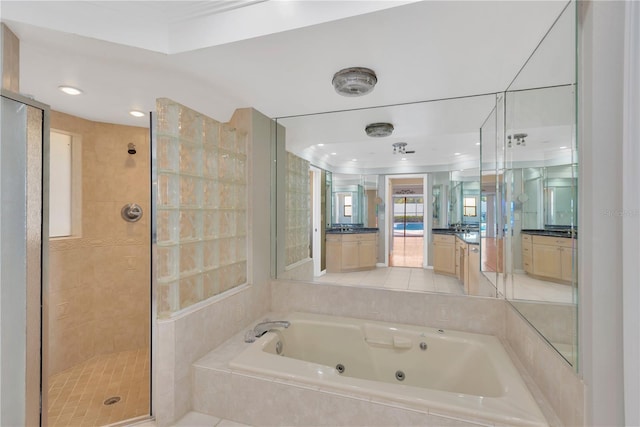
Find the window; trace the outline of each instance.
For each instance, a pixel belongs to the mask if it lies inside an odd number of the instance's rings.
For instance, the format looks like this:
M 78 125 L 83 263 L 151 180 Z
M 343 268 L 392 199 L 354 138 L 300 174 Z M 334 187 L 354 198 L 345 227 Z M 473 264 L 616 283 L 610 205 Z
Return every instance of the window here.
M 351 217 L 352 215 L 352 196 L 345 196 L 344 199 L 344 216 L 347 217 Z
M 79 182 L 79 177 L 75 175 L 80 173 L 79 161 L 80 157 L 79 146 L 74 136 L 53 130 L 50 134 L 50 167 L 49 182 L 50 186 L 49 197 L 49 237 L 66 237 L 74 234 L 74 224 L 79 223 L 79 193 L 76 198 L 76 191 L 80 189 L 74 187 L 74 183 Z
M 476 205 L 476 198 L 474 197 L 465 197 L 463 201 L 463 207 L 464 211 L 463 215 L 469 217 L 473 217 L 477 216 Z

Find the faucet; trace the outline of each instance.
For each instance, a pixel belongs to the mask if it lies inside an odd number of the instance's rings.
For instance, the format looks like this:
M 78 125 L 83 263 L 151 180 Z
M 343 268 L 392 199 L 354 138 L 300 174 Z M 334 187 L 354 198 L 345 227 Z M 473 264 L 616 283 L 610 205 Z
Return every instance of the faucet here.
M 245 342 L 249 343 L 255 341 L 255 339 L 260 337 L 269 331 L 278 327 L 287 328 L 291 325 L 289 321 L 264 321 L 256 325 L 252 331 L 248 331 L 247 335 L 245 337 Z

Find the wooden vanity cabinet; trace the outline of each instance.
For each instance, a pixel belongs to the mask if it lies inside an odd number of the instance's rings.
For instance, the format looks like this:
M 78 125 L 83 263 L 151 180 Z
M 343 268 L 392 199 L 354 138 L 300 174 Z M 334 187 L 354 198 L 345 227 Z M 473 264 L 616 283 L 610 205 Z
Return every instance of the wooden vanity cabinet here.
M 348 234 L 332 233 L 326 235 L 327 261 L 327 273 L 335 273 L 357 271 L 372 269 L 376 268 L 377 254 L 377 239 L 378 233 L 352 233 Z
M 433 234 L 434 257 L 433 264 L 434 272 L 437 273 L 455 276 L 456 274 L 456 239 L 454 235 L 449 235 Z
M 572 264 L 575 254 L 572 239 L 569 238 L 523 234 L 522 245 L 523 265 L 526 272 L 542 279 L 566 283 L 571 283 L 574 273 Z

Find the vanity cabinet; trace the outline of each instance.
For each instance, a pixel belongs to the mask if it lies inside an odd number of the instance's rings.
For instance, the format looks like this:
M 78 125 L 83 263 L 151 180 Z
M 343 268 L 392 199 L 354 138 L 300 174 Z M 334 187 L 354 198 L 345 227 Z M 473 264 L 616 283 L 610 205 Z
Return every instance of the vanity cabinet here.
M 528 273 L 540 278 L 547 280 L 565 283 L 571 283 L 574 273 L 572 264 L 575 254 L 572 239 L 568 238 L 547 236 L 531 235 L 523 234 L 522 243 L 522 251 L 524 270 Z
M 467 266 L 464 286 L 466 295 L 479 295 L 480 271 L 480 254 L 479 245 L 475 244 L 467 244 L 467 258 L 466 266 Z
M 437 273 L 455 276 L 456 274 L 456 237 L 453 235 L 447 235 L 433 234 L 434 257 L 433 264 L 434 272 Z
M 377 233 L 336 233 L 326 235 L 327 259 L 327 273 L 334 273 L 366 270 L 375 268 L 377 259 Z

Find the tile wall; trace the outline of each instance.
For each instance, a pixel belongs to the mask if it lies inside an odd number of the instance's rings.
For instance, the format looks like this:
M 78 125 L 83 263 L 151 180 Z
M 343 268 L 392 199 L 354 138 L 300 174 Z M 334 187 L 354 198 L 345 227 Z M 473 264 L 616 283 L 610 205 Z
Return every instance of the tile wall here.
M 168 99 L 158 99 L 157 104 L 157 163 L 158 177 L 157 210 L 157 309 L 159 318 L 168 318 L 171 314 L 237 286 L 247 282 L 247 133 L 240 132 L 228 124 L 223 124 Z
M 149 251 L 150 217 L 149 143 L 148 129 L 94 122 L 55 111 L 51 112 L 51 128 L 75 135 L 81 139 L 81 152 L 82 176 L 81 180 L 82 190 L 82 223 L 79 236 L 50 239 L 49 252 L 50 269 L 49 372 L 52 375 L 97 355 L 120 351 L 137 349 L 149 345 L 149 327 L 150 262 Z M 134 202 L 142 206 L 144 214 L 140 222 L 128 223 L 121 218 L 120 211 L 124 204 Z M 137 155 L 128 155 L 127 146 L 130 142 L 136 145 Z

